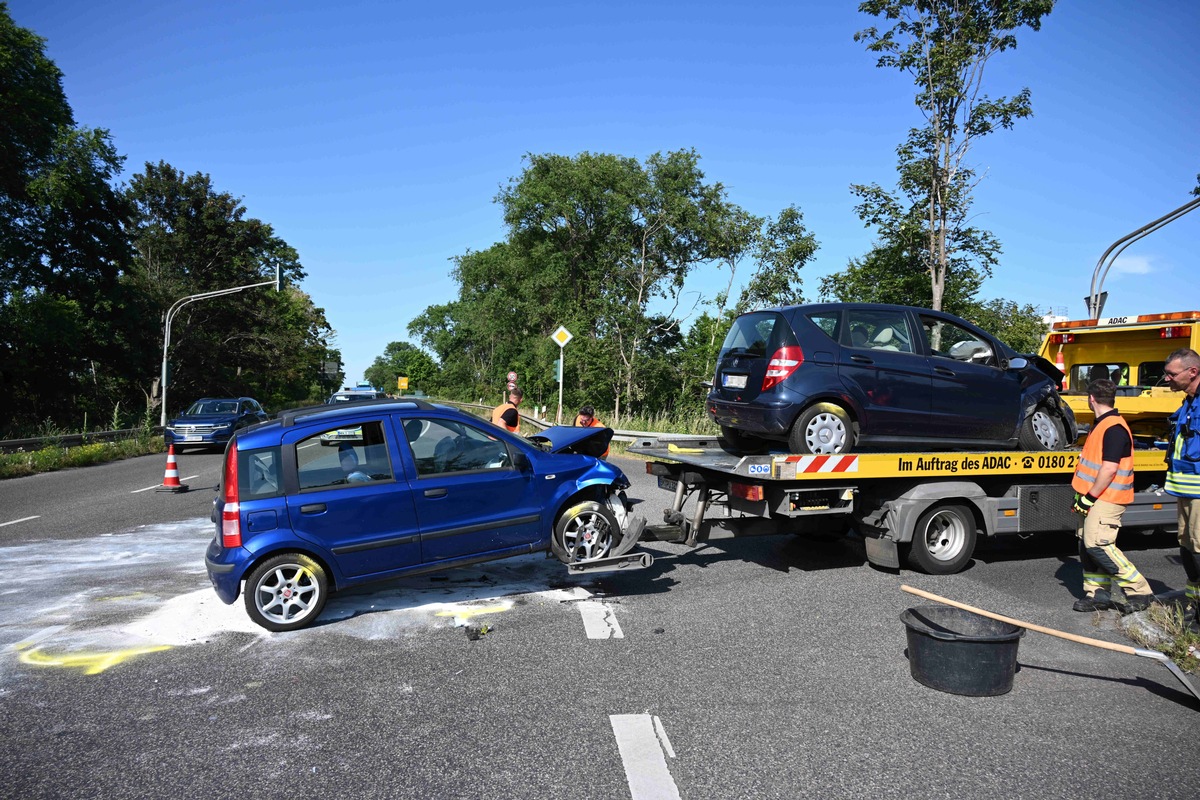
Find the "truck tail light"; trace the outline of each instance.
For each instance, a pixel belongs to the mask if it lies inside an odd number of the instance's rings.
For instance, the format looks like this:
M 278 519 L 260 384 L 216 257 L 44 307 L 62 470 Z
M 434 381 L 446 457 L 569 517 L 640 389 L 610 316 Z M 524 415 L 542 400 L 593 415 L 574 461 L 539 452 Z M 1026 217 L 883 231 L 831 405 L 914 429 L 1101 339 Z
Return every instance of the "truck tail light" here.
M 752 485 L 730 482 L 730 491 L 733 496 L 750 501 L 760 501 L 764 499 L 763 487 L 760 485 Z
M 1160 329 L 1160 338 L 1166 339 L 1179 338 L 1190 338 L 1191 330 L 1191 326 L 1172 326 Z
M 238 475 L 238 457 L 236 440 L 227 447 L 224 469 L 223 484 L 223 502 L 221 534 L 223 547 L 230 548 L 242 547 L 242 533 L 240 527 L 240 517 Z
M 765 391 L 782 382 L 794 372 L 803 361 L 803 351 L 798 345 L 780 347 L 770 359 L 764 378 L 761 391 Z
M 1068 344 L 1073 344 L 1075 341 L 1075 334 L 1052 334 L 1050 337 L 1050 343 L 1059 345 Z

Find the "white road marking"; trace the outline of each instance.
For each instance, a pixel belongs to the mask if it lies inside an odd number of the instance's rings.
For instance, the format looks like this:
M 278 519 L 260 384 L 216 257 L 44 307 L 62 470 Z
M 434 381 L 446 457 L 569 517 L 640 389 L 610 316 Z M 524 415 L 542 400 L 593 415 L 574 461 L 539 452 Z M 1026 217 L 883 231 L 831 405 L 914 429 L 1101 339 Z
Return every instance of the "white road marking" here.
M 14 520 L 8 522 L 0 523 L 0 527 L 2 527 L 26 521 L 34 520 L 35 519 L 40 518 L 40 515 L 34 515 L 36 516 L 31 516 Z
M 133 490 L 129 493 L 139 493 L 160 488 L 164 484 L 159 484 L 137 490 Z M 199 475 L 191 475 L 180 479 L 181 483 L 199 477 Z
M 680 795 L 667 767 L 664 751 L 674 757 L 659 720 L 646 714 L 633 715 L 610 715 L 610 721 L 625 770 L 632 800 L 680 800 Z
M 618 639 L 623 638 L 623 633 L 616 617 L 615 608 L 611 605 L 600 602 L 584 601 L 576 604 L 581 614 L 588 639 Z

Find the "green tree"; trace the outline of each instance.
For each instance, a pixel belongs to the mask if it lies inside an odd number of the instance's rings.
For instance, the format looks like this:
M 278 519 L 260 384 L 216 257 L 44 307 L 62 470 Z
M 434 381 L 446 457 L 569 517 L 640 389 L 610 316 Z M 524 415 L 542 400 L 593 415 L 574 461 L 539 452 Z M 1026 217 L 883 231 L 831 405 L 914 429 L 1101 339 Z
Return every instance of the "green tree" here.
M 169 412 L 202 394 L 252 395 L 274 407 L 320 396 L 331 330 L 321 309 L 295 288 L 305 275 L 295 250 L 276 235 L 270 225 L 248 216 L 239 198 L 216 190 L 207 174 L 186 175 L 165 163 L 150 164 L 132 179 L 127 196 L 133 208 L 129 230 L 135 253 L 127 287 L 141 305 L 137 352 L 141 354 L 141 378 L 148 403 L 153 407 L 161 396 L 157 386 L 166 311 L 175 301 L 190 295 L 274 280 L 277 266 L 286 291 L 276 292 L 264 287 L 187 304 L 172 322 Z
M 758 307 L 782 306 L 803 303 L 801 270 L 814 255 L 819 245 L 813 234 L 808 231 L 803 223 L 803 213 L 793 205 L 784 209 L 777 219 L 768 219 L 756 241 L 756 254 L 757 269 L 740 297 L 737 307 L 739 313 Z
M 365 377 L 372 385 L 393 393 L 398 391 L 397 378 L 408 377 L 408 392 L 419 390 L 428 393 L 432 386 L 431 380 L 438 372 L 437 364 L 427 353 L 409 342 L 391 342 L 386 347 L 383 355 L 377 356 L 371 366 L 365 372 Z
M 972 237 L 979 241 L 990 236 L 967 226 L 975 176 L 966 159 L 976 141 L 1000 128 L 1011 128 L 1016 120 L 1032 115 L 1029 89 L 1025 88 L 1010 98 L 991 99 L 983 90 L 984 69 L 994 55 L 1016 47 L 1015 31 L 1023 26 L 1038 31 L 1042 18 L 1053 10 L 1053 0 L 868 0 L 860 4 L 859 11 L 885 19 L 892 26 L 884 31 L 872 26 L 855 34 L 855 41 L 866 41 L 868 50 L 880 55 L 876 66 L 894 68 L 911 75 L 917 87 L 916 103 L 925 120 L 924 127 L 911 129 L 907 141 L 898 148 L 899 193 L 907 202 L 873 184 L 852 187 L 863 200 L 868 224 L 881 216 L 895 226 L 916 226 L 923 234 L 922 258 L 931 280 L 931 308 L 941 309 L 946 280 L 957 254 L 969 249 Z M 991 263 L 983 262 L 980 267 L 989 271 Z
M 121 224 L 128 210 L 113 183 L 123 160 L 116 152 L 106 131 L 77 127 L 61 86 L 62 73 L 44 53 L 45 41 L 14 23 L 5 4 L 0 3 L 0 429 L 26 429 L 46 418 L 77 426 L 88 414 L 94 420 L 128 398 L 128 366 L 120 345 L 122 299 L 116 284 L 129 256 Z

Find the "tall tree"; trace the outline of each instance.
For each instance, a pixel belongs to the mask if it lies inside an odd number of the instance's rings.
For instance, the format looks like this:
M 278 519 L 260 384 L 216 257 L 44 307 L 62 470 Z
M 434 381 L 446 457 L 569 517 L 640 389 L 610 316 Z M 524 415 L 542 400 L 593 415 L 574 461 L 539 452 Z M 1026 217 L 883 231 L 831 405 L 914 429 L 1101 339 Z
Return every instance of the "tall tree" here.
M 106 131 L 77 127 L 61 85 L 61 72 L 44 53 L 45 41 L 12 21 L 5 3 L 0 3 L 0 428 L 19 429 L 48 418 L 77 426 L 87 414 L 94 420 L 122 403 L 127 374 L 126 360 L 119 346 L 121 300 L 116 283 L 129 257 L 122 227 L 127 208 L 113 183 L 124 161 L 116 152 Z
M 398 390 L 397 378 L 405 376 L 408 380 L 408 391 L 420 390 L 428 393 L 432 386 L 431 379 L 437 374 L 437 364 L 426 352 L 408 342 L 391 342 L 385 348 L 384 354 L 376 357 L 373 363 L 365 372 L 365 377 L 374 387 L 383 387 L 385 391 L 394 392 Z
M 1016 120 L 1031 115 L 1030 91 L 1026 87 L 1014 96 L 991 99 L 983 90 L 984 69 L 992 57 L 1016 46 L 1015 31 L 1020 28 L 1040 29 L 1041 19 L 1053 9 L 1054 0 L 868 0 L 860 4 L 859 11 L 887 20 L 891 28 L 869 27 L 855 34 L 855 40 L 867 42 L 867 50 L 879 54 L 877 66 L 898 69 L 911 75 L 917 87 L 916 103 L 925 120 L 925 126 L 911 129 L 907 141 L 899 147 L 899 191 L 908 200 L 907 209 L 895 196 L 872 184 L 853 186 L 868 209 L 883 209 L 891 220 L 905 219 L 910 225 L 920 218 L 925 241 L 921 255 L 930 276 L 932 308 L 942 308 L 946 279 L 957 251 L 962 249 L 975 175 L 967 160 L 974 142 L 1000 128 L 1011 128 Z

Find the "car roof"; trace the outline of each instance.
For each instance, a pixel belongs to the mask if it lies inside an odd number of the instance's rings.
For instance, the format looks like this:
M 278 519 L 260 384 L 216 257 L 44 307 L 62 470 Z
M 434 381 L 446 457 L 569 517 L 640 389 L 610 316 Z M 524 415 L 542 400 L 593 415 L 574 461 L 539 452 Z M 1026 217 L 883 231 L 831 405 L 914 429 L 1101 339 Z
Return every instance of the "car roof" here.
M 891 304 L 848 302 L 827 302 L 823 303 L 799 304 L 758 309 L 744 313 L 771 312 L 788 312 L 803 309 L 807 311 L 838 311 L 850 309 L 882 310 L 925 312 L 959 318 L 949 312 L 941 311 L 915 306 Z

